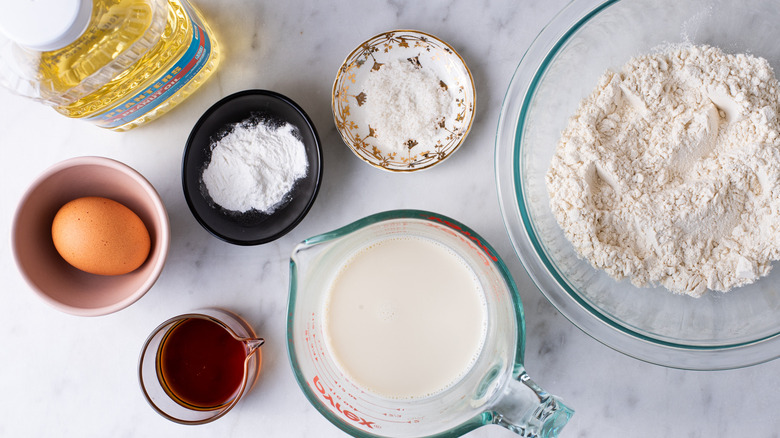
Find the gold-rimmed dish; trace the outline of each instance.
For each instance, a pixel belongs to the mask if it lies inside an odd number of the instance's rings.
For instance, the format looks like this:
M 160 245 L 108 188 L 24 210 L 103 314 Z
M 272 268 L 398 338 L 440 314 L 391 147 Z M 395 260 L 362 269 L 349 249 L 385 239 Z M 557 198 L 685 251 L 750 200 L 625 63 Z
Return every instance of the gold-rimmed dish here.
M 348 55 L 339 69 L 333 86 L 332 107 L 335 123 L 344 142 L 360 159 L 378 168 L 393 172 L 410 172 L 429 168 L 443 161 L 454 153 L 464 141 L 474 120 L 476 100 L 476 91 L 472 75 L 461 56 L 447 43 L 432 35 L 415 30 L 395 30 L 375 35 L 362 43 Z M 417 68 L 424 69 L 439 79 L 441 87 L 448 91 L 454 101 L 455 110 L 436 118 L 436 134 L 430 144 L 410 138 L 402 150 L 387 147 L 382 141 L 382 133 L 376 129 L 376 121 L 371 119 L 366 103 L 372 98 L 365 88 L 370 74 L 375 74 L 384 66 L 397 60 L 413 62 Z

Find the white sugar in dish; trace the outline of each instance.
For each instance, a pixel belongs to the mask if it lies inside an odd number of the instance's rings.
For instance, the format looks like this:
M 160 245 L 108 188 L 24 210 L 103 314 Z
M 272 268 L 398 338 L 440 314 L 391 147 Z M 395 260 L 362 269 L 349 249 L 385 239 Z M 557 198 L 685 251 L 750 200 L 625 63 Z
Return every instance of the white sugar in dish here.
M 408 151 L 414 154 L 420 154 L 434 150 L 435 145 L 443 139 L 448 132 L 442 128 L 443 120 L 452 118 L 456 112 L 455 100 L 450 92 L 440 79 L 422 67 L 416 58 L 395 60 L 381 65 L 379 69 L 370 72 L 366 81 L 364 91 L 367 97 L 366 108 L 370 127 L 382 152 L 400 154 Z
M 306 176 L 308 169 L 308 163 L 305 146 L 300 139 L 295 127 L 288 123 L 279 126 L 256 119 L 250 119 L 234 125 L 229 133 L 211 145 L 211 159 L 202 174 L 202 180 L 206 190 L 213 201 L 224 209 L 236 212 L 246 212 L 255 210 L 268 214 L 272 213 L 292 189 L 296 181 Z

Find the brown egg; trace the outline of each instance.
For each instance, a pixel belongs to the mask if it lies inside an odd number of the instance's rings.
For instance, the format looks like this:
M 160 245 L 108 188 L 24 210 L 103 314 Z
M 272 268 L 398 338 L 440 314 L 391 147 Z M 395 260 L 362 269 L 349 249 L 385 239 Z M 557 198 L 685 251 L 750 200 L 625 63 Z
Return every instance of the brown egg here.
M 129 273 L 141 266 L 148 257 L 151 244 L 149 232 L 140 218 L 132 210 L 117 202 L 103 197 L 82 197 L 66 203 L 56 214 L 52 224 L 52 240 L 59 254 L 71 265 L 85 272 L 102 275 L 119 275 Z

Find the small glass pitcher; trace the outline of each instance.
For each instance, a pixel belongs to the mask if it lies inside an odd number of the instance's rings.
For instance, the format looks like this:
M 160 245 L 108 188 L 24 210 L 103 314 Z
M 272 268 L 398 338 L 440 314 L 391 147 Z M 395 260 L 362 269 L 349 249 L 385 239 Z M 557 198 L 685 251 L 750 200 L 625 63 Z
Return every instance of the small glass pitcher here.
M 149 404 L 160 414 L 166 418 L 177 423 L 194 425 L 208 423 L 225 415 L 253 386 L 258 376 L 262 361 L 260 346 L 264 343 L 263 339 L 257 337 L 249 324 L 236 314 L 220 309 L 209 308 L 171 318 L 159 325 L 146 340 L 139 359 L 139 378 L 142 391 Z M 237 367 L 242 367 L 243 376 L 239 384 L 226 401 L 207 407 L 191 405 L 175 395 L 169 384 L 165 382 L 162 360 L 164 347 L 171 334 L 184 322 L 194 319 L 209 321 L 224 329 L 227 335 L 239 343 L 243 344 L 243 364 L 237 363 Z M 224 356 L 216 360 L 227 360 Z M 198 338 L 198 342 L 202 342 L 202 338 Z
M 442 215 L 420 210 L 397 210 L 372 215 L 337 230 L 307 239 L 296 247 L 291 258 L 291 273 L 287 331 L 289 357 L 298 383 L 309 400 L 330 422 L 351 435 L 361 437 L 409 437 L 428 436 L 445 437 L 458 436 L 487 424 L 497 424 L 525 437 L 555 437 L 574 413 L 560 399 L 545 392 L 530 379 L 523 366 L 524 336 L 524 317 L 519 295 L 512 277 L 494 249 L 476 233 L 461 223 Z M 409 236 L 431 239 L 448 247 L 465 260 L 477 276 L 486 297 L 487 309 L 487 330 L 481 351 L 468 372 L 454 384 L 431 396 L 412 399 L 393 399 L 376 395 L 359 387 L 340 369 L 328 349 L 323 330 L 324 301 L 330 284 L 342 265 L 357 251 L 382 239 Z

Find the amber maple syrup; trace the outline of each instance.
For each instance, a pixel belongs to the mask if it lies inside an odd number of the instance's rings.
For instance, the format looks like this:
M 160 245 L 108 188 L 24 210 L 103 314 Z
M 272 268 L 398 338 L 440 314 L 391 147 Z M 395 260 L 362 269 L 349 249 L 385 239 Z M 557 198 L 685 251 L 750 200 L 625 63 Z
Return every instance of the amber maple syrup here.
M 218 409 L 231 401 L 239 392 L 244 376 L 244 363 L 248 353 L 245 343 L 234 338 L 225 327 L 209 319 L 197 318 L 189 318 L 181 321 L 169 329 L 159 347 L 157 358 L 157 371 L 160 382 L 170 396 L 178 403 L 191 409 L 204 410 Z

